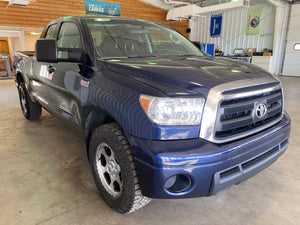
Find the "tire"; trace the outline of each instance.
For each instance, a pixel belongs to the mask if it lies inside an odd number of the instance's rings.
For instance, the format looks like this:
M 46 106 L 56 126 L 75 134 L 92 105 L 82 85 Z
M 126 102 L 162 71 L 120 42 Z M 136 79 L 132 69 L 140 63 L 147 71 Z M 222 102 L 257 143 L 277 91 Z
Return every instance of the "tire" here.
M 25 118 L 29 120 L 37 120 L 39 119 L 41 115 L 42 109 L 39 103 L 32 102 L 26 89 L 24 82 L 21 82 L 18 87 L 19 97 L 20 102 L 22 111 Z
M 119 126 L 113 122 L 99 127 L 95 130 L 91 137 L 89 154 L 91 166 L 96 185 L 104 201 L 114 210 L 123 214 L 132 212 L 144 206 L 149 203 L 151 199 L 142 195 L 140 188 L 133 155 L 127 140 Z

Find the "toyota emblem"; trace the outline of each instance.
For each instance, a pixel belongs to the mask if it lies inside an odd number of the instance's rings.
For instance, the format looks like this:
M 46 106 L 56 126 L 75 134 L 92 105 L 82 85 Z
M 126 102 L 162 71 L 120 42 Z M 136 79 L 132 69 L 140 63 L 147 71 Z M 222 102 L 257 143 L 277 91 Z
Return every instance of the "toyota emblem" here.
M 267 111 L 267 107 L 265 103 L 259 103 L 256 108 L 256 114 L 257 118 L 262 118 L 266 115 Z

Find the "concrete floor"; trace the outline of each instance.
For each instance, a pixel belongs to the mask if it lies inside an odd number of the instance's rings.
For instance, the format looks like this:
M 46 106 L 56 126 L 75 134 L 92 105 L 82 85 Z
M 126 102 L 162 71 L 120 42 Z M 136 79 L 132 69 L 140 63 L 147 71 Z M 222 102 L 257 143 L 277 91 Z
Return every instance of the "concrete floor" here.
M 44 111 L 40 120 L 36 122 L 27 121 L 22 115 L 18 100 L 17 91 L 12 80 L 0 80 L 0 180 L 0 225 L 27 224 L 116 224 L 120 225 L 133 224 L 186 224 L 238 224 L 285 224 L 300 224 L 300 151 L 300 139 L 297 135 L 300 131 L 300 78 L 285 77 L 281 79 L 285 88 L 286 109 L 292 118 L 292 129 L 290 145 L 286 153 L 270 167 L 253 178 L 214 197 L 178 200 L 154 200 L 145 207 L 129 215 L 121 215 L 110 210 L 103 201 L 97 192 L 86 156 L 84 142 L 82 135 L 67 124 L 58 120 Z

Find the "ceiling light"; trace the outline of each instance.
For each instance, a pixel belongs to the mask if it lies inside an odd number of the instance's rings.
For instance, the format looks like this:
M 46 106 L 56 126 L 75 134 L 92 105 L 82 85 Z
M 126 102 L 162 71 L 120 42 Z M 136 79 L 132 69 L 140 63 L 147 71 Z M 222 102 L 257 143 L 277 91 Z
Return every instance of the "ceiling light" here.
M 40 35 L 42 33 L 34 32 L 30 32 L 31 35 Z

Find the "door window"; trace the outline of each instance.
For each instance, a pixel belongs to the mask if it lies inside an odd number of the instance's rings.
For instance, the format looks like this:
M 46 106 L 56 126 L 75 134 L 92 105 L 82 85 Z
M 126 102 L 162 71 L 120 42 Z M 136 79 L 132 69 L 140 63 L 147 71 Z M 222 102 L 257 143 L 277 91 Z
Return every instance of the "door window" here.
M 57 40 L 58 54 L 58 58 L 61 59 L 68 59 L 69 55 L 69 53 L 73 49 L 74 50 L 78 49 L 78 50 L 82 49 L 82 47 L 80 33 L 76 24 L 72 23 L 63 23 L 60 30 Z

